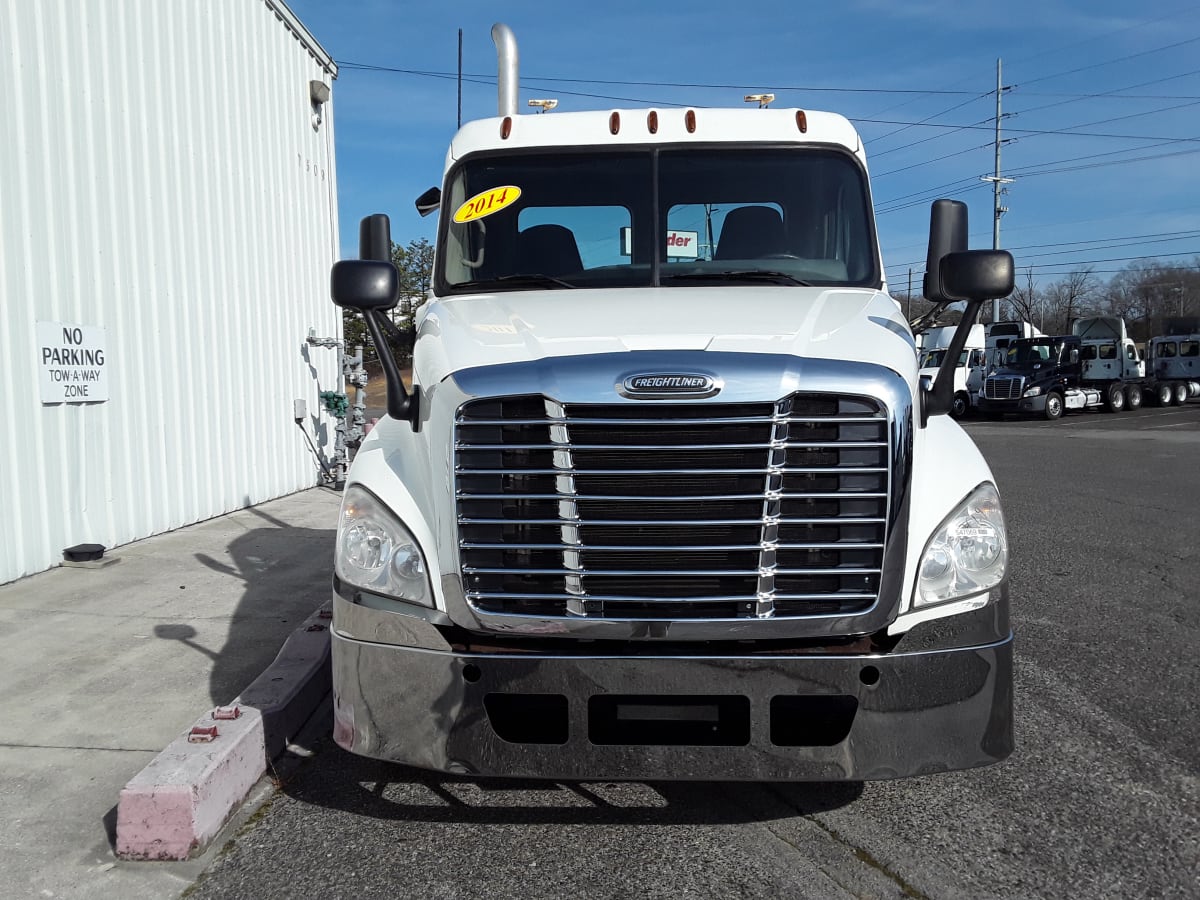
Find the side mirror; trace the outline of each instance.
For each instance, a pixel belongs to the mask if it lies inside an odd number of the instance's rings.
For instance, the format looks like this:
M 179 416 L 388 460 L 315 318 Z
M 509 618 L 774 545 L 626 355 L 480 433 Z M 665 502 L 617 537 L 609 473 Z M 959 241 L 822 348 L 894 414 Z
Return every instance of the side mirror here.
M 949 302 L 962 298 L 949 294 L 943 282 L 940 266 L 941 260 L 947 255 L 966 250 L 968 237 L 968 216 L 966 204 L 960 201 L 941 199 L 931 204 L 929 236 L 926 269 L 923 281 L 923 295 L 933 302 Z
M 439 187 L 435 186 L 430 188 L 423 193 L 416 199 L 415 204 L 417 210 L 420 215 L 424 217 L 439 209 L 441 198 L 441 191 Z
M 391 309 L 398 303 L 400 290 L 399 277 L 395 266 L 390 262 L 362 259 L 338 261 L 333 265 L 331 276 L 331 296 L 334 303 L 341 307 L 354 309 L 362 312 Z
M 973 301 L 981 301 L 1007 297 L 1014 290 L 1015 276 L 1015 267 L 1012 255 L 1006 250 L 976 250 L 949 253 L 941 258 L 939 280 L 946 295 L 952 298 Z

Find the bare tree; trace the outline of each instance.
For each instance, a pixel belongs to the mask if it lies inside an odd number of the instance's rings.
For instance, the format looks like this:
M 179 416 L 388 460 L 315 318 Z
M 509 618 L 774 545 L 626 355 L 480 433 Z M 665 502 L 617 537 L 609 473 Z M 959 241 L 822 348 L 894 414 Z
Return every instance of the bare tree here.
M 1013 318 L 1019 321 L 1025 321 L 1040 325 L 1035 315 L 1036 312 L 1043 312 L 1041 305 L 1043 299 L 1034 282 L 1032 270 L 1030 266 L 1025 275 L 1025 283 L 1015 285 L 1014 290 L 1008 299 L 1013 314 Z
M 1051 312 L 1050 321 L 1053 326 L 1053 333 L 1068 333 L 1074 320 L 1082 315 L 1088 310 L 1097 285 L 1090 266 L 1071 273 L 1048 287 L 1046 299 Z

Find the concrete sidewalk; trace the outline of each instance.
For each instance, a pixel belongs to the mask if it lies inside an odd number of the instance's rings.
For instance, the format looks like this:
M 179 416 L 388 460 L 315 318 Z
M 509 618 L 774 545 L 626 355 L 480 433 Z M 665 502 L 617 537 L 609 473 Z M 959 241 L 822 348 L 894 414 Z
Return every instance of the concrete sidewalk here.
M 165 898 L 178 896 L 207 864 L 204 858 L 181 863 L 127 862 L 114 856 L 116 807 L 122 788 L 203 714 L 238 697 L 275 659 L 284 643 L 310 615 L 329 602 L 335 529 L 341 494 L 316 488 L 109 551 L 105 558 L 118 561 L 99 568 L 59 568 L 0 587 L 0 677 L 5 688 L 0 703 L 0 896 L 73 898 Z

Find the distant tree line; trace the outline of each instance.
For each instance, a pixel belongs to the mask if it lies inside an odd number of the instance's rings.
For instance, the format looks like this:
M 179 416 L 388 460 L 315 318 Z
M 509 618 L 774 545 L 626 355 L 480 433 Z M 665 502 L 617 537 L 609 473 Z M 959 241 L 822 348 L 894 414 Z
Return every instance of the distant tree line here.
M 1105 282 L 1088 266 L 1044 284 L 1035 283 L 1032 269 L 1018 269 L 1015 290 L 1001 304 L 1001 319 L 1029 321 L 1046 334 L 1069 333 L 1072 321 L 1077 318 L 1096 315 L 1114 315 L 1122 317 L 1134 341 L 1144 341 L 1165 331 L 1167 319 L 1179 317 L 1200 317 L 1200 260 L 1199 256 L 1189 265 L 1166 265 L 1156 261 L 1134 262 Z M 929 309 L 932 305 L 919 296 L 910 297 L 902 292 L 893 294 L 910 320 Z M 951 309 L 939 319 L 939 324 L 954 324 L 961 314 Z M 991 320 L 991 304 L 985 303 L 981 318 L 985 323 Z

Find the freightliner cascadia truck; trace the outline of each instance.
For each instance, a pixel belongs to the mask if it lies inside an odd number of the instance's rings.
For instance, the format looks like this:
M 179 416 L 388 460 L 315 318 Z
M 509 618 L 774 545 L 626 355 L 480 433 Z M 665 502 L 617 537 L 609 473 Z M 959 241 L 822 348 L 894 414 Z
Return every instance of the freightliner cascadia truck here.
M 362 313 L 383 360 L 389 412 L 364 441 L 348 474 L 337 537 L 332 650 L 336 742 L 354 753 L 450 773 L 559 779 L 858 780 L 910 776 L 995 763 L 1013 749 L 1008 537 L 997 488 L 982 455 L 950 416 L 956 363 L 982 302 L 1011 292 L 1014 261 L 1005 251 L 967 251 L 964 204 L 939 200 L 932 206 L 926 295 L 942 306 L 963 302 L 962 324 L 935 379 L 919 378 L 913 330 L 888 292 L 876 236 L 863 143 L 845 117 L 796 109 L 640 109 L 517 115 L 517 49 L 510 29 L 495 26 L 500 71 L 498 116 L 465 124 L 450 143 L 442 184 L 417 199 L 418 211 L 439 213 L 432 295 L 417 311 L 412 333 L 397 333 L 387 313 L 399 296 L 386 215 L 369 216 L 360 226 L 361 259 L 337 262 L 330 281 L 334 302 Z M 396 339 L 413 341 L 409 384 L 386 347 Z

